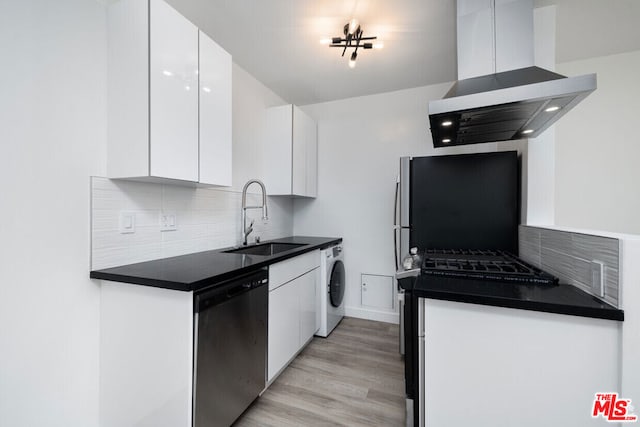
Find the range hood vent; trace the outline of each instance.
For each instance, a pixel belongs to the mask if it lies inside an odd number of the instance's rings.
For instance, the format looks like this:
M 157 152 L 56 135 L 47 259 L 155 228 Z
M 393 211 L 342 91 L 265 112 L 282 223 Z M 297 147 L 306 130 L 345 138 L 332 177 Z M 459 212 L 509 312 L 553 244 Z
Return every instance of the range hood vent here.
M 494 70 L 499 69 L 496 58 L 509 58 L 502 67 L 505 71 L 463 79 L 456 82 L 443 99 L 429 102 L 429 118 L 434 147 L 442 147 L 511 140 L 536 137 L 597 88 L 596 74 L 568 77 L 534 66 L 508 70 L 510 64 L 533 63 L 533 8 L 531 0 L 499 1 L 510 5 L 506 12 L 498 10 L 505 16 L 496 17 L 496 1 L 458 0 L 458 64 L 473 64 L 472 59 L 461 57 L 471 51 L 462 44 L 471 37 L 476 38 L 468 44 L 475 47 L 482 44 L 477 42 L 477 28 L 484 23 L 491 27 L 490 43 L 485 43 L 495 50 L 488 52 Z M 530 41 L 530 49 L 513 42 L 500 53 L 501 40 Z M 470 15 L 475 33 L 461 34 L 460 24 L 469 25 Z M 485 9 L 478 9 L 477 4 L 491 5 L 490 20 Z M 506 21 L 510 23 L 501 35 L 498 23 Z M 459 70 L 458 75 L 474 75 L 468 69 Z M 522 33 L 523 28 L 532 34 L 513 34 L 514 30 Z M 469 14 L 469 4 L 477 8 Z M 478 51 L 467 54 L 478 58 Z M 513 24 L 525 19 L 524 25 Z

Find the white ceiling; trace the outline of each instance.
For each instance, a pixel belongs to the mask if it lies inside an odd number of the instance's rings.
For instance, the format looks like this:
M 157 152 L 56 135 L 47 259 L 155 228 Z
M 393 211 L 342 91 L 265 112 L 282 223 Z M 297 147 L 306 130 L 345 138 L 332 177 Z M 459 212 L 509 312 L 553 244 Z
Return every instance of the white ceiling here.
M 452 81 L 456 79 L 455 0 L 166 0 L 231 53 L 235 62 L 287 101 L 302 105 Z M 557 4 L 557 62 L 561 62 L 640 49 L 640 37 L 637 27 L 640 17 L 640 0 L 535 0 L 536 7 Z M 365 36 L 379 36 L 384 42 L 384 49 L 359 52 L 356 69 L 348 69 L 348 54 L 341 58 L 339 49 L 320 45 L 320 39 L 341 35 L 342 27 L 353 16 L 360 21 Z

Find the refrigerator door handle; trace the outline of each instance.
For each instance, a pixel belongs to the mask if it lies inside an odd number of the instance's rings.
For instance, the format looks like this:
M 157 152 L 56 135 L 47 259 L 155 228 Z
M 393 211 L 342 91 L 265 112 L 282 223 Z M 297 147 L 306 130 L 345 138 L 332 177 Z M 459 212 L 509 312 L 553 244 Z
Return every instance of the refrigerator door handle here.
M 395 192 L 394 205 L 394 225 L 393 229 L 394 235 L 394 256 L 396 272 L 399 268 L 399 263 L 398 242 L 398 232 L 401 227 L 398 223 L 398 209 L 399 207 L 398 202 L 400 183 L 400 177 L 399 175 L 396 184 Z
M 399 190 L 399 224 L 403 227 L 410 227 L 410 183 L 411 177 L 410 172 L 411 166 L 411 157 L 402 157 L 400 161 Z

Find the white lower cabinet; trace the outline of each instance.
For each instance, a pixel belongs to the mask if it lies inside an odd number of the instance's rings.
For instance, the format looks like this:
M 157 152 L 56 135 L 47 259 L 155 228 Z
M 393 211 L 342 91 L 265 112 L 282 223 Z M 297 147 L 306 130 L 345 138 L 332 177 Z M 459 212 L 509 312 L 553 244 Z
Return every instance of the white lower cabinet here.
M 295 355 L 299 348 L 300 336 L 300 327 L 299 294 L 296 280 L 294 280 L 277 288 L 269 293 L 268 345 L 268 380 L 271 380 L 280 369 Z
M 101 285 L 100 330 L 100 427 L 142 426 L 169 427 L 190 427 L 192 418 L 193 360 L 193 293 L 131 284 L 103 281 Z
M 424 303 L 425 413 L 427 426 L 482 426 L 503 427 L 518 426 L 527 427 L 550 426 L 576 427 L 609 425 L 603 418 L 593 419 L 591 413 L 595 393 L 620 391 L 620 332 L 621 322 L 541 312 L 426 299 Z
M 271 381 L 279 374 L 313 336 L 316 330 L 316 288 L 319 278 L 319 250 L 270 266 L 269 318 L 268 323 L 268 369 L 267 382 Z M 303 274 L 296 276 L 303 265 L 307 266 L 307 271 Z
M 317 309 L 316 304 L 316 288 L 319 278 L 319 268 L 317 268 L 312 271 L 300 277 L 298 285 L 300 298 L 300 346 L 304 345 L 314 334 L 316 330 L 316 313 Z
M 123 283 L 105 281 L 101 283 L 100 334 L 100 425 L 104 427 L 137 426 L 172 427 L 192 426 L 193 399 L 194 323 L 194 293 Z M 268 381 L 272 380 L 295 356 L 312 337 L 315 331 L 316 299 L 316 288 L 319 277 L 320 254 L 318 250 L 269 266 L 274 270 L 274 287 L 270 282 L 268 321 Z

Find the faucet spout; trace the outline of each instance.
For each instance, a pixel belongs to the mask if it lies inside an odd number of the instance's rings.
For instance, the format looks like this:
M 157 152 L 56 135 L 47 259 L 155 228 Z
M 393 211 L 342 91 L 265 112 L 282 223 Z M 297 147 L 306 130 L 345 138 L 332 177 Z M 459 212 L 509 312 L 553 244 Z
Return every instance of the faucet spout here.
M 248 228 L 246 225 L 246 213 L 247 209 L 262 209 L 262 219 L 267 221 L 268 215 L 266 194 L 266 190 L 262 181 L 255 179 L 251 179 L 244 185 L 242 193 L 242 223 L 243 245 L 247 245 L 248 238 L 249 234 L 253 231 L 253 220 Z M 262 205 L 258 206 L 247 206 L 246 201 L 247 190 L 250 185 L 255 183 L 260 186 L 262 194 Z

